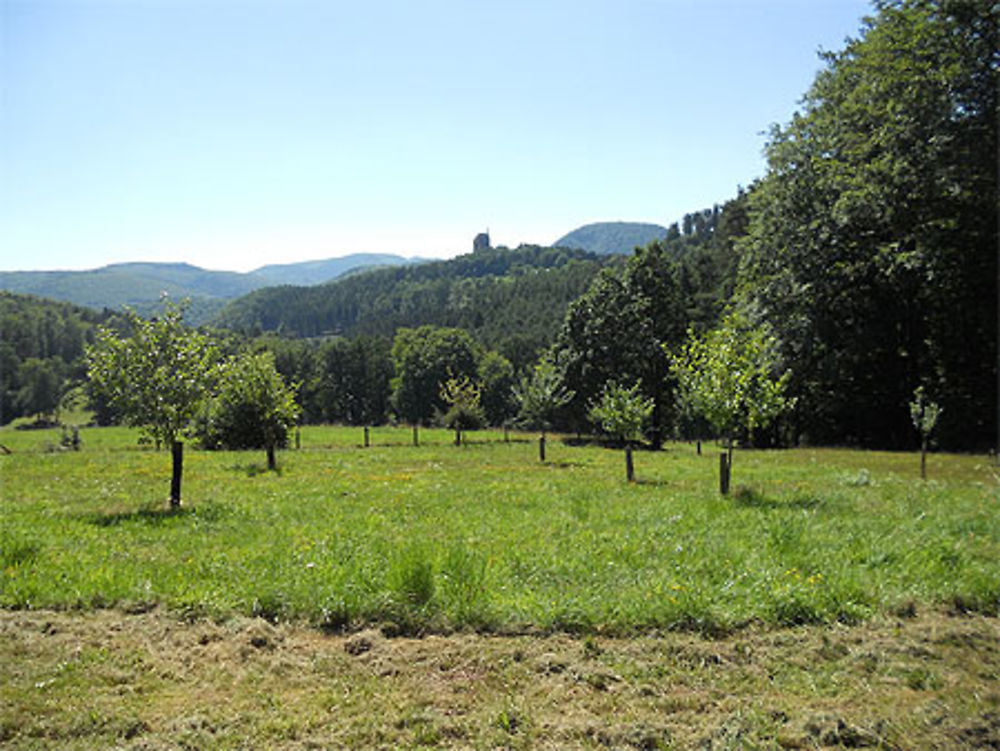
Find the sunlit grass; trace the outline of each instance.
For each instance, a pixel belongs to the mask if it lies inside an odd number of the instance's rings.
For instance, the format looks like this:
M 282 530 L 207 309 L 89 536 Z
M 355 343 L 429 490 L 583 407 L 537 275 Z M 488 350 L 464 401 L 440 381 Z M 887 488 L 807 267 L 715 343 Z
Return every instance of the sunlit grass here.
M 280 453 L 280 472 L 266 472 L 263 452 L 185 452 L 184 508 L 168 513 L 169 454 L 137 446 L 135 432 L 118 429 L 84 429 L 82 451 L 57 451 L 58 431 L 3 431 L 0 441 L 14 452 L 0 459 L 0 606 L 22 608 L 166 607 L 195 615 L 251 614 L 340 629 L 375 623 L 403 632 L 461 629 L 614 632 L 685 628 L 716 632 L 755 622 L 784 624 L 850 621 L 926 603 L 995 614 L 1000 608 L 1000 521 L 997 472 L 986 457 L 933 455 L 927 483 L 921 481 L 915 455 L 831 450 L 737 452 L 731 496 L 717 495 L 717 454 L 698 456 L 688 444 L 635 455 L 639 483 L 626 484 L 621 451 L 550 443 L 548 463 L 540 465 L 531 435 L 471 434 L 467 445 L 455 448 L 451 432 L 423 430 L 416 448 L 409 428 L 373 428 L 366 450 L 361 428 L 305 427 L 299 449 Z

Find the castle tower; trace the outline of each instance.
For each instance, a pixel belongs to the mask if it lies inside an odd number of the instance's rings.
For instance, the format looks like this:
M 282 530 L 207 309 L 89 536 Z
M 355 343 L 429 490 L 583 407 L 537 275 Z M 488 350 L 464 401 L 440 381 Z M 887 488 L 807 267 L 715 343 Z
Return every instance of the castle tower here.
M 473 253 L 482 250 L 486 250 L 490 248 L 490 237 L 487 229 L 487 232 L 476 235 L 473 242 Z

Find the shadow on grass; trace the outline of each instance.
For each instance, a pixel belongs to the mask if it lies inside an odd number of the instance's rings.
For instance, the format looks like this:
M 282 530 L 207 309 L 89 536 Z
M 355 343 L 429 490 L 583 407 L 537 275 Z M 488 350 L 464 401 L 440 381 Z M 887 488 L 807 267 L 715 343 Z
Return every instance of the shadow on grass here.
M 162 508 L 145 507 L 130 511 L 104 513 L 98 512 L 82 515 L 82 520 L 99 527 L 112 527 L 124 524 L 141 524 L 149 526 L 159 526 L 175 520 L 191 517 L 203 521 L 216 521 L 226 514 L 227 510 L 222 506 L 215 504 L 193 507 L 183 506 L 175 508 L 168 507 Z
M 184 506 L 177 508 L 141 508 L 136 510 L 108 513 L 95 512 L 83 516 L 84 520 L 96 526 L 103 527 L 111 527 L 126 523 L 140 523 L 155 526 L 162 524 L 176 518 L 182 518 L 195 513 L 193 509 Z
M 811 510 L 824 505 L 824 500 L 811 496 L 798 496 L 788 499 L 781 499 L 769 497 L 757 489 L 745 486 L 739 486 L 734 490 L 732 497 L 735 503 L 740 506 L 765 509 L 792 509 Z
M 667 487 L 672 485 L 676 485 L 676 482 L 671 482 L 670 480 L 662 479 L 651 479 L 639 477 L 635 481 L 636 485 L 652 487 Z
M 246 464 L 237 463 L 230 468 L 237 473 L 245 474 L 249 477 L 253 477 L 270 472 L 274 472 L 278 476 L 282 476 L 282 469 L 280 465 L 275 470 L 269 470 L 265 464 L 250 462 Z

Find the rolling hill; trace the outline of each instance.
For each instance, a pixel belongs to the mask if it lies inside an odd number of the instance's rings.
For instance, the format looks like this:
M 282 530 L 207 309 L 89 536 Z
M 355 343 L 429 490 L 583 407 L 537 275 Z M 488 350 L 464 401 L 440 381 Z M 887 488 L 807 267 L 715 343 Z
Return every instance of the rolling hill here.
M 630 254 L 635 247 L 643 247 L 656 240 L 663 239 L 668 233 L 667 228 L 655 224 L 632 222 L 600 222 L 582 226 L 558 239 L 553 245 L 557 247 L 576 248 L 599 254 Z
M 339 258 L 288 264 L 264 266 L 248 273 L 208 270 L 184 263 L 121 263 L 85 271 L 28 271 L 0 272 L 0 290 L 64 301 L 96 309 L 117 309 L 127 305 L 144 314 L 156 309 L 164 292 L 174 299 L 190 298 L 192 303 L 187 319 L 194 323 L 204 322 L 223 308 L 226 302 L 267 286 L 286 284 L 309 285 L 323 283 L 346 273 L 368 267 L 410 263 L 408 259 L 390 254 L 354 254 Z
M 371 270 L 315 287 L 285 286 L 260 289 L 229 304 L 212 323 L 250 335 L 275 331 L 287 336 L 308 337 L 372 335 L 392 336 L 397 328 L 430 324 L 463 328 L 493 348 L 499 348 L 513 360 L 531 359 L 538 348 L 547 344 L 561 324 L 568 304 L 585 290 L 599 270 L 619 262 L 620 257 L 599 256 L 580 250 L 523 246 L 516 249 L 493 248 L 459 256 L 451 260 Z

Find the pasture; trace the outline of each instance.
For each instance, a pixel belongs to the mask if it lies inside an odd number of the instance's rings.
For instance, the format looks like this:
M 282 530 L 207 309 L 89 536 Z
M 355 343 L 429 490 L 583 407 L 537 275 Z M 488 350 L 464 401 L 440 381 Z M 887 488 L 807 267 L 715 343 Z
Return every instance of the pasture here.
M 182 510 L 168 512 L 169 455 L 138 446 L 134 431 L 85 428 L 81 452 L 55 450 L 58 432 L 2 430 L 0 441 L 14 453 L 0 457 L 0 672 L 3 677 L 0 740 L 13 747 L 536 747 L 709 748 L 853 746 L 907 747 L 1000 738 L 998 627 L 1000 604 L 1000 479 L 988 457 L 932 455 L 925 483 L 915 455 L 823 449 L 736 452 L 731 496 L 717 494 L 718 453 L 682 444 L 636 455 L 637 484 L 625 483 L 622 452 L 549 440 L 548 463 L 540 464 L 532 436 L 476 432 L 463 447 L 453 447 L 451 432 L 424 430 L 417 448 L 408 429 L 373 428 L 370 447 L 362 448 L 362 429 L 306 427 L 301 449 L 281 452 L 278 473 L 264 471 L 264 453 L 186 451 Z

